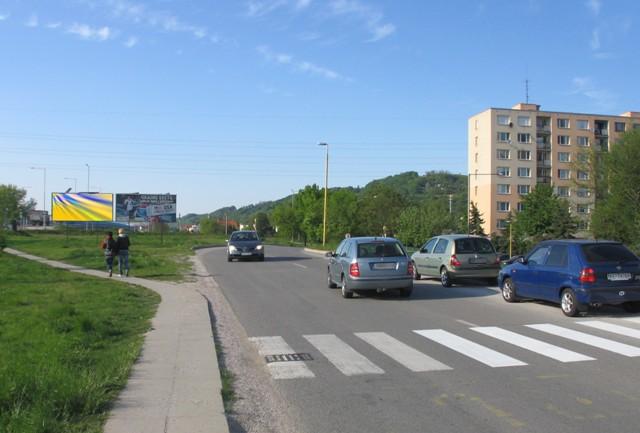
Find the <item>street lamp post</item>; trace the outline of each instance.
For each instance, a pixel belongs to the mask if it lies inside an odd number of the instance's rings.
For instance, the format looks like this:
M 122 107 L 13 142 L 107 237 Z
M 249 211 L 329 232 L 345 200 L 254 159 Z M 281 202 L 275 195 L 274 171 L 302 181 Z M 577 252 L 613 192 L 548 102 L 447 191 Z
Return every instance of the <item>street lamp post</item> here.
M 63 179 L 68 180 L 73 180 L 74 182 L 74 192 L 77 192 L 77 178 L 66 177 Z
M 87 193 L 90 192 L 90 165 L 87 163 L 85 163 L 85 165 L 87 168 Z
M 42 170 L 43 172 L 43 205 L 42 203 L 43 209 L 43 230 L 46 229 L 46 224 L 47 220 L 46 215 L 46 167 L 31 167 L 32 170 Z
M 325 166 L 325 183 L 324 200 L 323 223 L 323 240 L 322 245 L 325 246 L 326 242 L 327 216 L 327 208 L 328 200 L 327 202 L 328 194 L 328 175 L 329 153 L 329 147 L 328 143 L 320 143 L 317 145 L 326 147 Z

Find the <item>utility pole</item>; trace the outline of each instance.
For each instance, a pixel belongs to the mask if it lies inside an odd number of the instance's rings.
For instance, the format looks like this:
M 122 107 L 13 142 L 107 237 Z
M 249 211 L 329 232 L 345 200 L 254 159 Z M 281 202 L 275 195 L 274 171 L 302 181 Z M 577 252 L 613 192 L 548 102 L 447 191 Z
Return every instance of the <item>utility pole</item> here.
M 452 211 L 452 200 L 453 194 L 448 194 L 449 202 L 449 212 L 451 215 Z
M 327 216 L 328 192 L 328 175 L 329 153 L 329 145 L 326 143 L 320 143 L 317 145 L 326 147 L 325 168 L 325 182 L 324 201 L 323 224 L 323 241 L 322 243 L 324 247 L 326 243 Z

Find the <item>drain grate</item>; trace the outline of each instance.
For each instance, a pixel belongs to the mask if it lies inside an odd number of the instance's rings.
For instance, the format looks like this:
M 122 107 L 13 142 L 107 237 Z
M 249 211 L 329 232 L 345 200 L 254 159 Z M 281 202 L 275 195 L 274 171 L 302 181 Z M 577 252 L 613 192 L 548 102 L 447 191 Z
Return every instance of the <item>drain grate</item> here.
M 312 356 L 308 353 L 292 353 L 290 354 L 282 354 L 266 355 L 265 359 L 267 363 L 281 362 L 304 361 L 311 361 L 313 360 Z

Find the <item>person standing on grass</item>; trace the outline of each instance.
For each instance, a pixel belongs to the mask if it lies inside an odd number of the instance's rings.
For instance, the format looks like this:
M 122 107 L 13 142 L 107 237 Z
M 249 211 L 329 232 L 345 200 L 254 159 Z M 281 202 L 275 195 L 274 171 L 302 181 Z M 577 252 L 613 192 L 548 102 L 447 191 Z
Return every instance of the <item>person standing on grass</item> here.
M 116 242 L 113 237 L 113 234 L 110 230 L 106 235 L 101 244 L 101 247 L 104 251 L 105 259 L 109 276 L 110 278 L 112 275 L 113 263 L 114 257 L 116 253 Z
M 118 269 L 120 277 L 129 275 L 129 251 L 130 241 L 124 229 L 120 228 L 118 231 L 118 237 L 116 241 L 116 248 L 118 252 Z M 124 269 L 124 275 L 123 272 L 123 267 Z

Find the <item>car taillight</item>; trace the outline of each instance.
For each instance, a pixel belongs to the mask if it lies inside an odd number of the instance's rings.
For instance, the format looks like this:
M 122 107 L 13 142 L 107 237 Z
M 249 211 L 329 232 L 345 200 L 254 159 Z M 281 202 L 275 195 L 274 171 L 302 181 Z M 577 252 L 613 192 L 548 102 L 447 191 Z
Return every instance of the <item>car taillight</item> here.
M 450 261 L 451 266 L 452 266 L 456 267 L 461 266 L 461 262 L 457 259 L 456 255 L 452 255 Z
M 350 265 L 349 272 L 350 276 L 354 277 L 358 277 L 360 276 L 360 272 L 358 263 L 353 263 Z
M 596 281 L 596 277 L 595 270 L 592 268 L 586 267 L 588 268 L 583 268 L 581 272 L 579 277 L 579 281 L 583 283 L 595 283 Z
M 495 260 L 495 264 L 498 265 L 501 263 L 500 256 L 497 256 Z
M 412 267 L 414 266 L 412 262 L 410 261 L 409 260 L 407 270 L 407 274 L 412 275 L 413 275 L 414 268 Z

